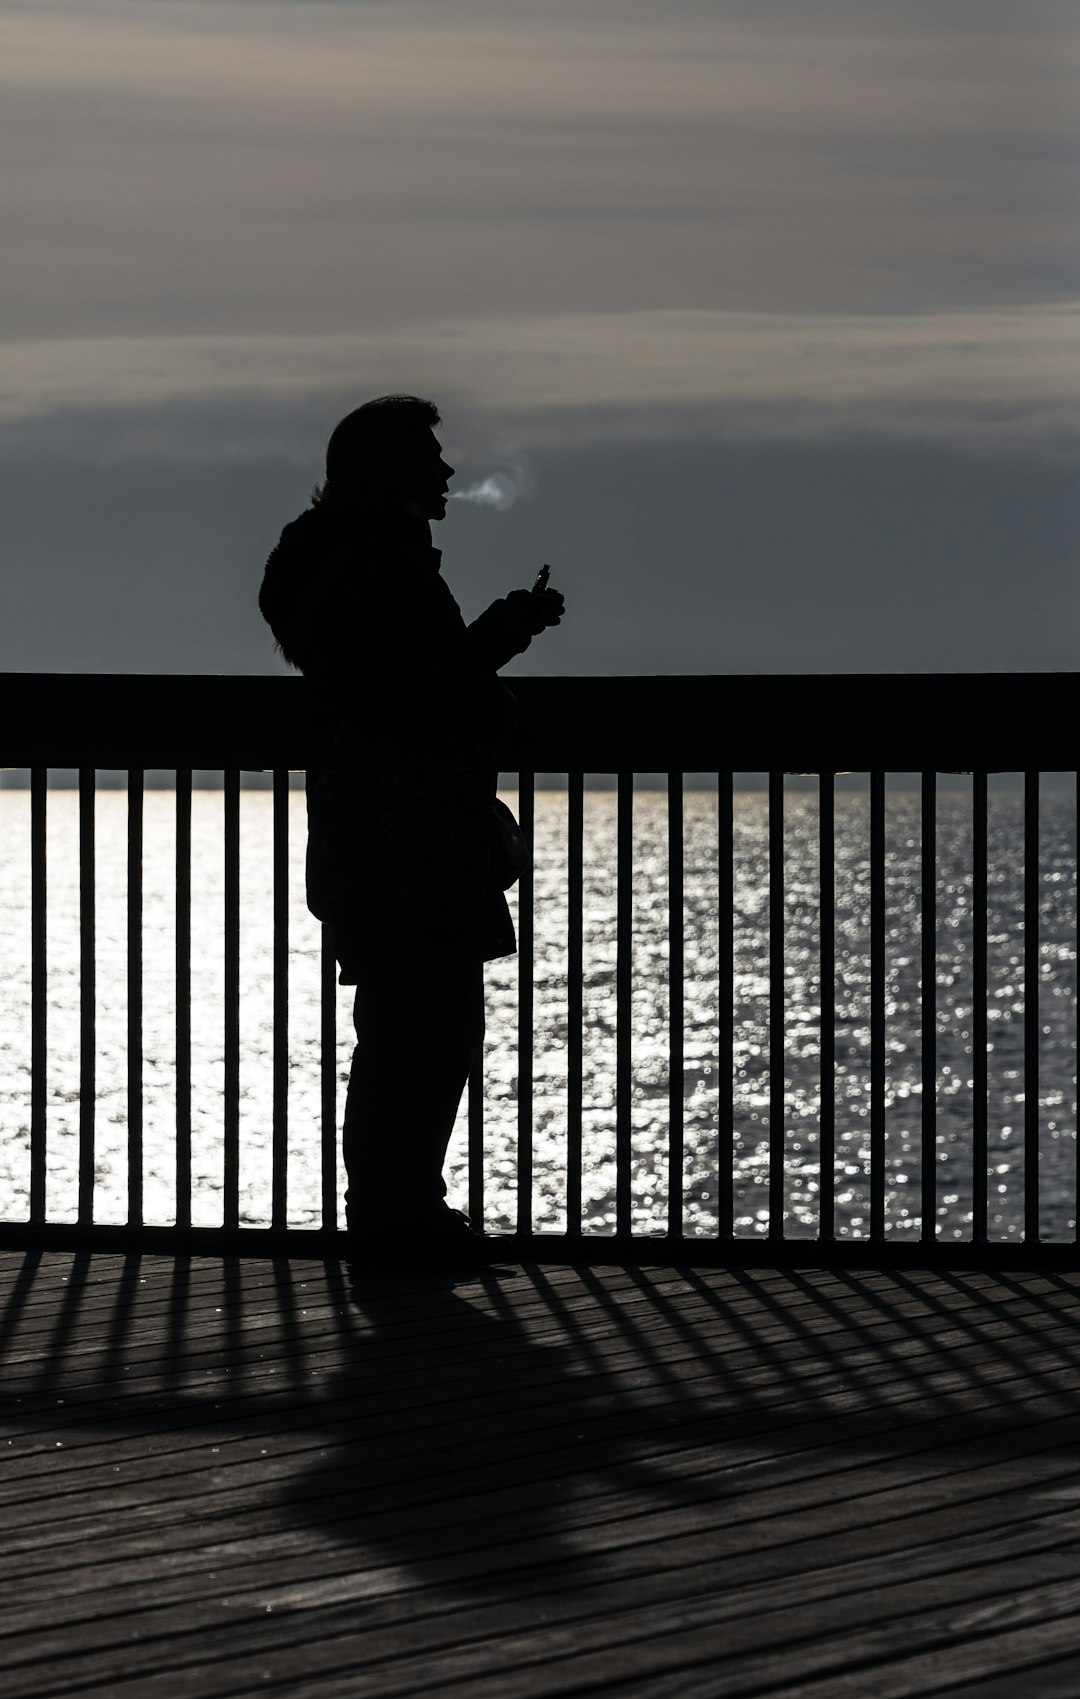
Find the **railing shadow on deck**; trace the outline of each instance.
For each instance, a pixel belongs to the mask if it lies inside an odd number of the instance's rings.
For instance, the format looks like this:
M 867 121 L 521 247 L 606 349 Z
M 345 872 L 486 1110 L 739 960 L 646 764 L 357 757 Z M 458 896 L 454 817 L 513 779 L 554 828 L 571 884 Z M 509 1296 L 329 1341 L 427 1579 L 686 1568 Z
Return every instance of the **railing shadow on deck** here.
M 532 834 L 537 774 L 566 775 L 568 847 L 566 1234 L 533 1229 L 533 882 L 520 886 L 516 1230 L 497 1236 L 501 1255 L 573 1262 L 684 1261 L 746 1265 L 1075 1267 L 1077 1261 L 1075 1159 L 1068 1186 L 1072 1233 L 1049 1244 L 1041 1233 L 1039 1072 L 1046 1046 L 1039 1024 L 1040 772 L 1072 774 L 1075 675 L 509 679 L 521 707 L 521 729 L 500 753 L 501 770 L 516 777 L 522 825 Z M 29 1220 L 0 1222 L 0 1244 L 182 1252 L 342 1254 L 336 1190 L 338 1119 L 332 961 L 322 947 L 321 1228 L 289 1227 L 286 1181 L 289 1123 L 288 773 L 306 767 L 316 734 L 302 679 L 1 676 L 2 761 L 31 771 L 32 946 Z M 684 775 L 709 776 L 717 796 L 715 973 L 722 1007 L 734 984 L 732 786 L 736 771 L 768 775 L 768 835 L 763 887 L 769 913 L 785 912 L 784 774 L 815 775 L 820 838 L 818 1233 L 792 1237 L 786 1205 L 785 927 L 768 929 L 762 1003 L 768 1028 L 768 1112 L 762 1119 L 760 1178 L 768 1200 L 766 1233 L 735 1231 L 734 1168 L 738 1128 L 734 1092 L 717 1096 L 716 1232 L 688 1231 L 685 1216 L 683 842 Z M 1023 1239 L 989 1237 L 986 1039 L 987 778 L 996 772 L 1021 775 L 1023 1054 Z M 969 774 L 972 856 L 969 878 L 973 926 L 970 1236 L 939 1237 L 936 1109 L 938 1088 L 936 926 L 937 773 Z M 634 1074 L 630 1034 L 634 778 L 647 772 L 667 791 L 667 1232 L 635 1232 L 632 1189 Z M 242 1226 L 239 1197 L 239 897 L 241 773 L 273 771 L 273 950 L 275 999 L 272 1131 L 275 1194 L 267 1227 Z M 224 783 L 224 1219 L 220 1229 L 191 1226 L 191 1051 L 190 822 L 192 772 L 218 771 Z M 617 1166 L 610 1231 L 583 1228 L 582 808 L 587 774 L 617 776 L 616 1077 L 611 1110 Z M 166 1227 L 143 1219 L 143 785 L 149 769 L 176 774 L 176 1222 Z M 917 775 L 921 814 L 919 925 L 903 943 L 918 958 L 922 1056 L 919 1196 L 912 1199 L 918 1234 L 887 1219 L 886 774 Z M 111 1226 L 95 1218 L 95 770 L 127 772 L 127 1223 Z M 838 1145 L 830 1081 L 836 1078 L 835 773 L 866 774 L 869 830 L 865 1062 L 869 1076 L 866 1181 L 869 1232 L 837 1231 Z M 50 1121 L 47 939 L 49 769 L 79 769 L 81 1053 L 78 1221 L 51 1218 L 45 1178 Z M 470 1208 L 484 1217 L 484 1095 L 478 1068 L 469 1095 Z M 733 1030 L 721 1019 L 716 1039 L 716 1075 L 733 1080 Z M 1075 1142 L 1075 1104 L 1066 1104 L 1064 1133 Z

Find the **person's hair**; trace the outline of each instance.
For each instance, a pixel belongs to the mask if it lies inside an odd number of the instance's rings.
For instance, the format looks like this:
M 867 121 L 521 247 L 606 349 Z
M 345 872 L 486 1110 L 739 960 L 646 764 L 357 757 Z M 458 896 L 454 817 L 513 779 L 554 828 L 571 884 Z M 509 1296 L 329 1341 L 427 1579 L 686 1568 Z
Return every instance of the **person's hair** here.
M 326 451 L 326 481 L 312 493 L 316 504 L 328 496 L 358 485 L 375 492 L 386 484 L 395 464 L 408 449 L 441 423 L 440 414 L 433 402 L 416 396 L 395 394 L 372 399 L 344 417 L 331 432 Z

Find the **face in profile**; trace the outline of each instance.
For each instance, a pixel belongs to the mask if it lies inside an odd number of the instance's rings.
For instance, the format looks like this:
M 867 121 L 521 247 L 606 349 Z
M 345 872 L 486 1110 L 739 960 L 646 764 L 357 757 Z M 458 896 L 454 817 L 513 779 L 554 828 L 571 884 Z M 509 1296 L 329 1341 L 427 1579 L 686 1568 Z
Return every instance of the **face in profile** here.
M 402 493 L 428 520 L 438 520 L 445 517 L 448 484 L 455 471 L 443 457 L 441 446 L 433 431 L 429 431 L 419 441 L 414 455 L 410 462 L 403 482 Z

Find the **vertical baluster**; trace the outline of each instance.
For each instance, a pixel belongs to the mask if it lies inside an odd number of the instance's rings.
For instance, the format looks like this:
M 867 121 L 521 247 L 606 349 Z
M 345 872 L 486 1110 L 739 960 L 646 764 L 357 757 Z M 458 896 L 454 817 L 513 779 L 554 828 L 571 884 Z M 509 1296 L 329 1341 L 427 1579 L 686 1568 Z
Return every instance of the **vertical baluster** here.
M 725 1241 L 734 1235 L 734 904 L 733 801 L 733 771 L 720 770 L 717 777 L 718 821 L 717 825 L 718 1013 L 717 1055 L 717 1096 L 718 1164 L 717 1184 L 718 1236 Z
M 1040 866 L 1039 847 L 1039 805 L 1040 773 L 1027 771 L 1024 776 L 1024 1205 L 1024 1241 L 1037 1244 L 1040 1236 L 1039 1207 L 1039 1021 L 1040 920 L 1039 915 Z
M 175 813 L 175 1062 L 176 1084 L 176 1222 L 178 1227 L 189 1227 L 191 1223 L 191 835 L 192 769 L 179 769 L 176 773 Z
M 616 1233 L 621 1236 L 631 1233 L 632 1140 L 631 1135 L 632 1072 L 632 989 L 633 843 L 633 773 L 621 772 L 617 776 L 616 971 Z
M 144 774 L 142 770 L 128 770 L 127 868 L 127 1102 L 128 1130 L 128 1225 L 141 1225 L 143 1217 L 143 1079 L 142 1011 L 143 967 L 142 921 Z
M 922 1092 L 922 1132 L 921 1141 L 922 1191 L 921 1206 L 923 1243 L 933 1243 L 937 1235 L 936 1200 L 936 1102 L 937 1068 L 936 1025 L 937 1017 L 936 974 L 936 772 L 923 772 L 921 791 L 921 868 Z
M 526 1235 L 532 1231 L 533 1144 L 533 959 L 534 953 L 533 876 L 531 867 L 519 880 L 519 943 L 518 958 L 519 988 L 517 1160 L 517 1233 Z M 519 776 L 519 816 L 521 829 L 531 850 L 534 840 L 534 774 L 522 771 Z
M 668 772 L 668 793 L 669 967 L 669 1197 L 668 1234 L 676 1238 L 683 1234 L 684 1148 L 684 963 L 683 830 L 683 773 Z
M 878 771 L 870 773 L 870 996 L 871 1002 L 870 1111 L 870 1236 L 875 1243 L 883 1243 L 885 1233 L 885 845 L 884 772 Z
M 770 772 L 768 845 L 769 863 L 769 963 L 769 1213 L 768 1236 L 772 1239 L 783 1238 L 785 1130 L 785 1048 L 784 851 L 783 773 Z
M 835 781 L 832 772 L 820 774 L 819 781 L 820 956 L 820 1048 L 819 1237 L 830 1242 L 835 1236 Z
M 96 1079 L 96 960 L 95 937 L 95 769 L 79 769 L 80 933 L 80 1076 L 78 1218 L 80 1224 L 89 1224 L 93 1221 L 94 1197 Z
M 485 1212 L 484 1136 L 484 1047 L 482 1041 L 475 1049 L 470 1066 L 467 1097 L 468 1139 L 468 1214 L 473 1227 L 478 1231 L 483 1231 Z
M 47 859 L 46 817 L 48 773 L 45 767 L 31 770 L 31 1144 L 30 1221 L 36 1225 L 46 1220 L 47 1113 Z
M 567 1019 L 568 1023 L 566 1229 L 570 1236 L 580 1236 L 582 1232 L 582 1107 L 583 1085 L 583 931 L 584 775 L 571 772 L 568 776 L 568 926 Z
M 486 1206 L 485 1189 L 485 1127 L 484 1104 L 485 1074 L 484 1045 L 482 1039 L 472 1052 L 467 1083 L 467 1175 L 468 1193 L 467 1212 L 472 1225 L 478 1233 L 484 1230 Z M 483 982 L 485 970 L 481 963 L 482 993 L 486 1000 L 486 986 Z
M 973 865 L 972 896 L 973 938 L 973 997 L 971 1026 L 973 1113 L 973 1241 L 985 1244 L 988 1232 L 987 1219 L 987 941 L 987 773 L 977 771 L 973 776 Z
M 271 1225 L 282 1230 L 287 1224 L 289 1037 L 289 778 L 287 770 L 277 769 L 273 775 L 273 1037 L 272 1186 Z
M 239 838 L 240 792 L 238 769 L 224 771 L 224 1226 L 235 1227 L 239 1224 Z
M 338 1182 L 337 1159 L 338 1142 L 337 1107 L 337 967 L 331 930 L 325 923 L 321 928 L 320 987 L 321 1192 L 322 1223 L 324 1228 L 335 1230 L 338 1222 Z

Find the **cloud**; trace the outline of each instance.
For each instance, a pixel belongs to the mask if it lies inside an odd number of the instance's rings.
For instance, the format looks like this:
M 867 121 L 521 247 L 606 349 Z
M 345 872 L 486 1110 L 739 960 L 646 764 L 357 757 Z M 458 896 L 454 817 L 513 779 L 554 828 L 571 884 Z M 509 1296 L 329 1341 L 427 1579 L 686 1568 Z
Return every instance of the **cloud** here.
M 76 4 L 39 0 L 0 15 L 0 146 L 5 164 L 5 326 L 15 336 L 366 331 L 397 319 L 671 309 L 904 312 L 1067 298 L 1080 292 L 1072 164 L 1080 27 L 1038 0 L 1021 8 L 876 4 L 598 0 L 516 7 L 480 0 L 394 0 L 394 5 L 165 0 Z
M 10 343 L 3 349 L 0 418 L 10 440 L 33 421 L 76 424 L 81 415 L 95 414 L 94 438 L 104 450 L 110 438 L 97 416 L 115 411 L 114 441 L 126 453 L 133 447 L 124 415 L 157 416 L 143 445 L 181 453 L 191 433 L 207 453 L 244 452 L 246 429 L 258 440 L 260 408 L 278 418 L 295 405 L 309 418 L 323 405 L 326 417 L 368 395 L 401 388 L 432 394 L 446 410 L 514 418 L 535 441 L 573 428 L 566 416 L 580 410 L 579 433 L 653 438 L 688 411 L 715 436 L 788 440 L 865 433 L 965 442 L 991 450 L 1023 442 L 1057 448 L 1080 439 L 1080 303 L 918 315 L 814 315 L 673 311 L 614 314 L 528 315 L 406 323 L 371 334 L 147 338 L 88 338 Z M 199 410 L 198 432 L 190 432 L 191 409 Z
M 1020 14 L 1011 0 L 953 0 L 944 8 L 930 0 L 897 8 L 892 0 L 711 0 L 705 4 L 678 0 L 554 0 L 521 10 L 484 0 L 395 0 L 381 4 L 336 4 L 329 0 L 99 0 L 91 13 L 71 0 L 37 0 L 4 9 L 2 81 L 12 90 L 99 91 L 136 109 L 167 101 L 211 119 L 228 109 L 287 124 L 297 118 L 326 128 L 345 116 L 469 118 L 531 124 L 576 119 L 590 124 L 631 115 L 643 124 L 719 121 L 771 132 L 856 125 L 873 133 L 937 130 L 970 133 L 996 112 L 1023 126 L 1036 114 L 1027 102 L 1034 81 L 1041 85 L 1040 122 L 1067 125 L 1070 80 L 1080 56 L 1080 34 L 1069 4 L 1029 0 Z

